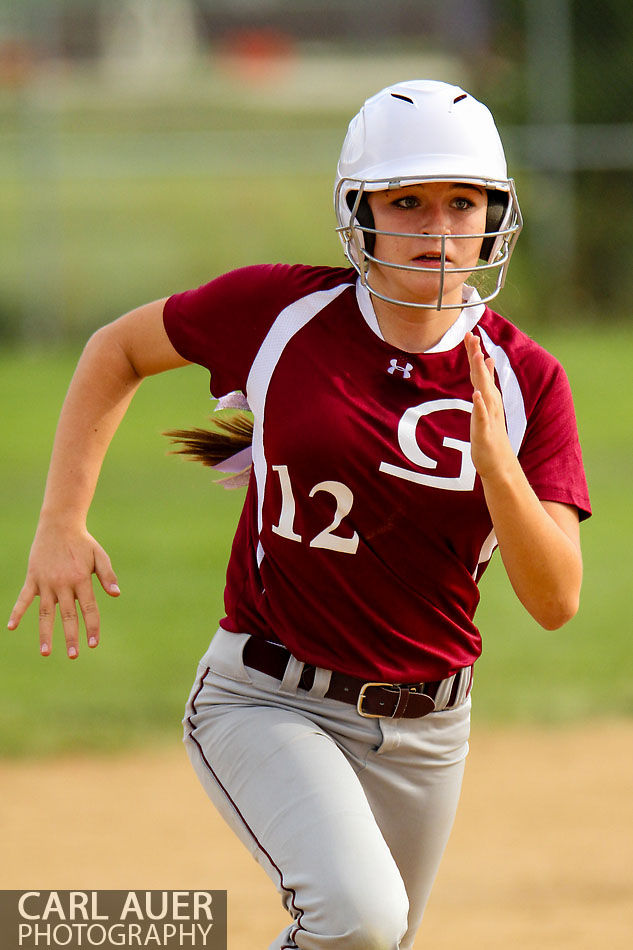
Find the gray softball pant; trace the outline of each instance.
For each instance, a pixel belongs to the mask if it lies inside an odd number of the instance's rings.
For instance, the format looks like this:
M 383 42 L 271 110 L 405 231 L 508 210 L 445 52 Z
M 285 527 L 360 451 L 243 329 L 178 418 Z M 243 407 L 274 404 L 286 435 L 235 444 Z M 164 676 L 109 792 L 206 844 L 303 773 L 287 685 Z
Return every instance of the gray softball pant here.
M 469 734 L 470 698 L 452 710 L 437 711 L 417 720 L 362 718 L 354 706 L 322 697 L 328 687 L 328 671 L 318 670 L 310 692 L 296 687 L 304 665 L 291 657 L 283 682 L 245 666 L 241 657 L 247 635 L 218 630 L 199 666 L 184 718 L 186 748 L 197 775 L 215 807 L 274 882 L 293 921 L 270 945 L 270 950 L 411 950 L 452 826 L 460 792 Z

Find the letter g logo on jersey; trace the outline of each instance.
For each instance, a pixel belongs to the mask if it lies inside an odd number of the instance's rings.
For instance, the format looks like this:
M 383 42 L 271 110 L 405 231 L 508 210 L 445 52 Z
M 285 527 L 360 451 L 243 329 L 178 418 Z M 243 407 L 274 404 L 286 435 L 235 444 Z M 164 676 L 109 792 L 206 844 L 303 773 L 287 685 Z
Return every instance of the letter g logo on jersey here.
M 416 436 L 416 432 L 419 420 L 424 416 L 447 410 L 459 410 L 472 414 L 473 404 L 462 399 L 441 399 L 427 402 L 407 409 L 401 418 L 398 427 L 398 440 L 401 450 L 410 461 L 419 468 L 435 470 L 438 465 L 438 461 L 425 454 L 419 447 Z M 451 491 L 473 491 L 476 473 L 472 460 L 470 442 L 444 436 L 442 444 L 447 448 L 458 451 L 461 455 L 461 467 L 458 477 L 446 477 L 433 475 L 384 462 L 380 463 L 379 470 L 383 473 L 424 485 Z

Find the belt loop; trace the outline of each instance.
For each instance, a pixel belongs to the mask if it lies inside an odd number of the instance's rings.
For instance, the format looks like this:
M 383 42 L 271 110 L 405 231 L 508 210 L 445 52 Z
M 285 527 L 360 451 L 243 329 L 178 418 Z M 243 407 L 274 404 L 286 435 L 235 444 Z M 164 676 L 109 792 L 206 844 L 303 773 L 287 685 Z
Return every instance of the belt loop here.
M 466 699 L 470 690 L 473 671 L 471 666 L 467 668 L 463 668 L 460 672 L 460 680 L 455 700 L 453 704 L 456 707 L 462 704 Z
M 315 671 L 314 681 L 312 686 L 308 693 L 311 698 L 323 699 L 329 687 L 332 674 L 331 671 L 317 667 Z
M 292 655 L 290 655 L 286 667 L 283 678 L 277 691 L 283 693 L 290 695 L 295 695 L 297 691 L 298 686 L 304 667 L 304 663 Z
M 442 681 L 439 686 L 435 698 L 435 706 L 438 711 L 446 708 L 450 698 L 456 674 L 453 675 Z

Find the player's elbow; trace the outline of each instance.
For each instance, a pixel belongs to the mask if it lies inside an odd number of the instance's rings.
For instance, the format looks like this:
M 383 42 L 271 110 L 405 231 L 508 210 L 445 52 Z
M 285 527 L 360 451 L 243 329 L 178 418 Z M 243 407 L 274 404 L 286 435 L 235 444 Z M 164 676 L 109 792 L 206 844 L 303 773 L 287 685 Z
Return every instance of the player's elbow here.
M 561 628 L 571 620 L 577 614 L 579 607 L 579 592 L 572 591 L 555 598 L 549 598 L 539 604 L 539 609 L 533 613 L 534 619 L 546 630 L 553 631 Z
M 559 629 L 569 622 L 578 613 L 582 580 L 582 562 L 579 554 L 559 565 L 559 570 L 540 571 L 535 579 L 523 589 L 522 602 L 532 616 L 544 629 L 551 631 Z
M 123 344 L 116 322 L 103 326 L 94 332 L 87 343 L 84 352 L 85 357 L 102 367 L 101 375 L 107 374 L 108 379 L 115 378 L 127 387 L 140 381 L 140 377 L 135 368 L 130 357 Z

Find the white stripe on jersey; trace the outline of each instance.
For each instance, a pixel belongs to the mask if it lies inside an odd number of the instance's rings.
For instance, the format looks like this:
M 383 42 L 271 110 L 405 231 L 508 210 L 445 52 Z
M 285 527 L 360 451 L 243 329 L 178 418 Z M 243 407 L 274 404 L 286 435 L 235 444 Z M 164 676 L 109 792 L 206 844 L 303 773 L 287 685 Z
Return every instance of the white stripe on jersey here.
M 258 495 L 258 531 L 261 536 L 263 521 L 263 506 L 267 469 L 263 440 L 263 423 L 266 397 L 271 378 L 283 351 L 294 335 L 347 288 L 353 285 L 345 283 L 328 290 L 315 292 L 295 301 L 279 313 L 269 330 L 253 362 L 247 379 L 246 392 L 247 399 L 254 416 L 253 445 L 253 463 Z M 262 561 L 265 553 L 260 540 L 258 544 L 257 557 L 258 566 Z
M 507 355 L 501 347 L 493 343 L 485 331 L 480 327 L 481 338 L 488 355 L 493 357 L 501 391 L 505 413 L 508 434 L 511 445 L 516 455 L 518 455 L 526 432 L 527 422 L 523 397 L 518 381 Z
M 497 540 L 495 532 L 493 528 L 485 541 L 480 552 L 477 565 L 472 575 L 476 582 L 480 566 L 487 563 L 492 556 L 497 545 Z

